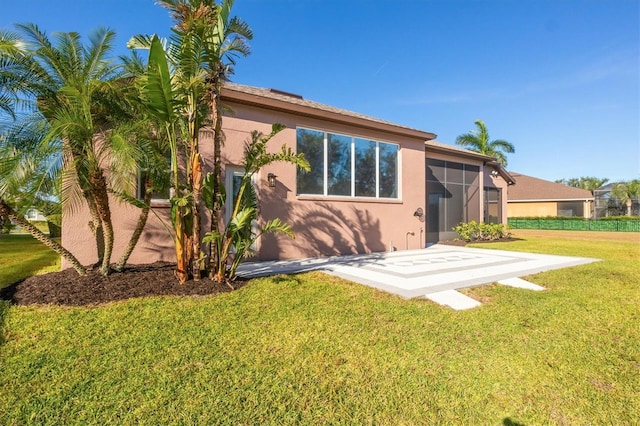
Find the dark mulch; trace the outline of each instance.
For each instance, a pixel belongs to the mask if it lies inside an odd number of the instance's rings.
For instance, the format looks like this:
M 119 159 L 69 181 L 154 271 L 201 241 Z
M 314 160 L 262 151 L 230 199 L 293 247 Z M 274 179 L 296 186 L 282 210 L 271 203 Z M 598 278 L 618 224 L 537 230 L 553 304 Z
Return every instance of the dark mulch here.
M 17 305 L 44 304 L 78 306 L 90 306 L 138 297 L 170 295 L 183 296 L 191 296 L 217 294 L 232 291 L 228 284 L 220 284 L 206 278 L 196 281 L 189 281 L 182 285 L 178 283 L 174 275 L 175 264 L 165 263 L 156 263 L 147 265 L 132 265 L 120 273 L 112 273 L 107 278 L 94 271 L 81 276 L 71 269 L 34 276 L 4 288 L 0 290 L 0 299 L 8 300 Z M 244 283 L 240 280 L 231 283 L 236 289 Z

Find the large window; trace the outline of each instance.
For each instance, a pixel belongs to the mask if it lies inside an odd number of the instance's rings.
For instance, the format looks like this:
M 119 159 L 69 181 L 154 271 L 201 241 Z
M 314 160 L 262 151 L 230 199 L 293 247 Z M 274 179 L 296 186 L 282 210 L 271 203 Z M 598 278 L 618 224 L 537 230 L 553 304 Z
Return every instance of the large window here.
M 297 178 L 297 194 L 305 195 L 343 196 L 398 199 L 398 178 L 399 174 L 398 159 L 399 145 L 308 129 L 297 128 L 297 152 L 303 154 L 312 167 L 310 172 L 298 169 Z

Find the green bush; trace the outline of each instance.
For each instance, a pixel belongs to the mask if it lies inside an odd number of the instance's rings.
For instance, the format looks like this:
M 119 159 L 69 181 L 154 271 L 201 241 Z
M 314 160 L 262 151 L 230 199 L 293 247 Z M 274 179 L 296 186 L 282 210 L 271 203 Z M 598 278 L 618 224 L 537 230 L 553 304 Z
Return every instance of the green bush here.
M 510 217 L 507 219 L 512 220 L 565 220 L 584 221 L 585 218 L 578 216 L 525 216 L 521 217 Z
M 640 221 L 640 216 L 609 216 L 607 217 L 603 217 L 597 220 L 608 221 Z
M 479 223 L 475 221 L 471 221 L 467 223 L 462 222 L 452 229 L 458 234 L 460 238 L 468 242 L 473 241 L 491 241 L 503 238 L 509 238 L 511 235 L 509 231 L 505 229 L 504 224 L 495 224 Z

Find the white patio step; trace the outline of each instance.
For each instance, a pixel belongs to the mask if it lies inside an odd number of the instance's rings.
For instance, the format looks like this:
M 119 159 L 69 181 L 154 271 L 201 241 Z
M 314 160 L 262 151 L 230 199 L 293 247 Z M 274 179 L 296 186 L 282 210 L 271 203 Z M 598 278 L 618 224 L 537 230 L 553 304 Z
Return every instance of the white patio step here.
M 498 281 L 499 284 L 508 286 L 513 287 L 527 289 L 537 291 L 541 291 L 545 290 L 545 288 L 536 284 L 527 281 L 517 277 L 515 278 L 504 279 Z
M 436 292 L 425 295 L 426 298 L 438 304 L 448 306 L 456 310 L 461 310 L 470 309 L 481 305 L 481 303 L 455 290 L 447 290 Z

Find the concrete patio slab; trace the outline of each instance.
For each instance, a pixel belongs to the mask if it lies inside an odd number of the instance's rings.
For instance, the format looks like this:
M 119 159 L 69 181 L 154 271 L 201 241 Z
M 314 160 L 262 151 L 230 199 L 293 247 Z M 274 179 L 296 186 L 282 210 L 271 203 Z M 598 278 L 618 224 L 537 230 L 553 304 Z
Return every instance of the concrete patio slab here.
M 435 245 L 425 249 L 307 259 L 287 261 L 244 263 L 238 268 L 238 275 L 247 278 L 269 275 L 295 273 L 318 270 L 408 298 L 420 297 L 443 291 L 475 286 L 529 275 L 545 271 L 590 263 L 599 259 L 560 256 L 440 245 Z

